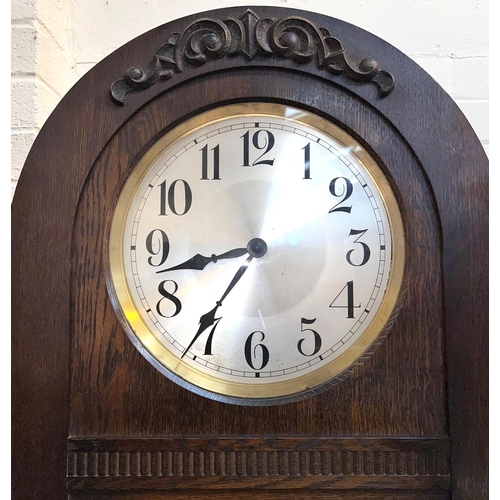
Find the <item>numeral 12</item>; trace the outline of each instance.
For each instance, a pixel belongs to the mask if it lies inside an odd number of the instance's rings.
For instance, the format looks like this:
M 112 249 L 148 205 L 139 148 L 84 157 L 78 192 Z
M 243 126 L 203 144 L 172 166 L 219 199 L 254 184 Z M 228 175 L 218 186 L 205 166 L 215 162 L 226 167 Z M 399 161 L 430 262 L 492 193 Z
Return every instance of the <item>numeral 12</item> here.
M 268 165 L 273 166 L 275 160 L 264 159 L 260 159 L 270 152 L 274 145 L 275 141 L 274 135 L 269 130 L 259 130 L 252 135 L 252 144 L 255 149 L 265 151 L 250 165 L 250 131 L 248 131 L 241 137 L 243 140 L 243 166 L 245 167 L 261 165 Z M 259 137 L 263 137 L 263 144 L 259 139 Z

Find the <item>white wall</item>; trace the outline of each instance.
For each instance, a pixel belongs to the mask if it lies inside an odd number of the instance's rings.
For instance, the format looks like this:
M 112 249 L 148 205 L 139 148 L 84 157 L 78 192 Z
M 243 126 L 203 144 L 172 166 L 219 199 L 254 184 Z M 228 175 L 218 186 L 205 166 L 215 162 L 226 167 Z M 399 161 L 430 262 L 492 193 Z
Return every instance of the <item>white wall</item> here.
M 357 25 L 381 37 L 404 52 L 429 72 L 455 100 L 469 119 L 488 153 L 489 145 L 488 109 L 489 103 L 488 74 L 488 0 L 315 0 L 279 0 L 253 1 L 246 4 L 229 0 L 175 0 L 12 0 L 12 116 L 11 120 L 12 158 L 11 184 L 13 192 L 26 155 L 39 129 L 58 101 L 81 76 L 104 57 L 124 43 L 146 31 L 178 17 L 215 8 L 237 5 L 275 5 L 319 12 Z
M 72 6 L 70 0 L 12 0 L 11 19 L 12 30 L 11 39 L 11 150 L 12 157 L 11 170 L 12 194 L 27 154 L 39 130 L 50 113 L 76 79 L 71 67 L 72 56 L 69 49 L 71 17 L 70 13 Z

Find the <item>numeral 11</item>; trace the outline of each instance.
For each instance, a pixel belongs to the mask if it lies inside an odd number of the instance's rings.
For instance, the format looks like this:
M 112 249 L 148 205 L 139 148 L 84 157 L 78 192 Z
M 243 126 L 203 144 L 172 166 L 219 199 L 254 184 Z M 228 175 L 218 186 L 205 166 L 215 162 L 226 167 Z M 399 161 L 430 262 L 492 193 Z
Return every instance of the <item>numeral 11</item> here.
M 209 180 L 208 175 L 209 161 L 208 156 L 208 145 L 206 145 L 200 150 L 202 153 L 202 175 L 201 180 Z M 213 151 L 213 175 L 212 180 L 221 180 L 219 176 L 219 144 L 210 151 Z

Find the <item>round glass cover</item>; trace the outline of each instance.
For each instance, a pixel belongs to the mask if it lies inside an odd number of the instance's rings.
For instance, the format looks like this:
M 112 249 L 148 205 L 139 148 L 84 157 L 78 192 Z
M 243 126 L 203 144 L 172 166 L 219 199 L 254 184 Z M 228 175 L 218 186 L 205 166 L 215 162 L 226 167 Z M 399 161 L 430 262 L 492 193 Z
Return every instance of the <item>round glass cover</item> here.
M 385 176 L 367 151 L 345 131 L 314 114 L 282 105 L 248 103 L 221 107 L 193 117 L 163 136 L 138 163 L 121 192 L 114 215 L 110 239 L 111 296 L 128 334 L 147 359 L 168 377 L 187 388 L 208 397 L 239 404 L 277 404 L 309 396 L 332 384 L 342 373 L 373 348 L 395 306 L 403 275 L 404 257 L 403 227 L 398 206 Z

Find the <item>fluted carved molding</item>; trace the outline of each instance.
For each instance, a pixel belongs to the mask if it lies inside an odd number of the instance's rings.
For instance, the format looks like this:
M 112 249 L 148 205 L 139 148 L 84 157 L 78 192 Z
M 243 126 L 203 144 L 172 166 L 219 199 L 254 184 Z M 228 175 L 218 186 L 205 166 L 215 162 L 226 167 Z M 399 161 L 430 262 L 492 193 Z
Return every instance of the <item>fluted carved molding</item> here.
M 239 489 L 257 481 L 264 488 L 290 487 L 290 481 L 298 488 L 320 485 L 325 488 L 379 487 L 390 488 L 406 487 L 422 489 L 438 486 L 446 489 L 449 483 L 449 445 L 447 439 L 355 438 L 277 438 L 273 439 L 249 438 L 234 439 L 228 438 L 174 438 L 170 439 L 71 439 L 68 444 L 68 486 L 73 489 L 141 488 L 166 489 L 185 487 L 218 488 L 228 485 Z

